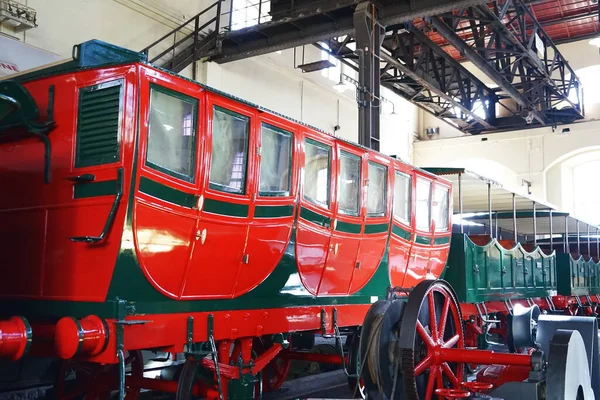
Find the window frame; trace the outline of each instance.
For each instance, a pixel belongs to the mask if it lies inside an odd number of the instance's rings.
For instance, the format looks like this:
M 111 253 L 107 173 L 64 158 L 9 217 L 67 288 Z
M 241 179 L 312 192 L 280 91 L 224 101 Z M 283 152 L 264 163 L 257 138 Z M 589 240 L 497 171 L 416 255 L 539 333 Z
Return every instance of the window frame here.
M 148 126 L 147 130 L 145 148 L 144 165 L 151 169 L 165 174 L 172 177 L 191 183 L 195 183 L 197 176 L 198 132 L 199 134 L 198 123 L 199 100 L 194 97 L 150 81 L 149 92 L 147 122 Z M 191 175 L 183 174 L 157 164 L 149 160 L 149 151 L 151 128 L 152 97 L 153 90 L 160 92 L 186 102 L 191 103 L 192 107 L 191 113 L 192 117 L 191 127 L 192 129 L 192 137 L 191 170 Z M 187 100 L 192 100 L 191 102 Z
M 210 103 L 212 112 L 210 122 L 210 147 L 207 149 L 210 153 L 210 162 L 207 169 L 207 185 L 209 189 L 222 194 L 246 196 L 248 193 L 248 177 L 250 154 L 250 146 L 252 131 L 252 117 L 248 115 L 235 111 L 223 105 L 216 103 Z M 214 116 L 217 109 L 226 114 L 236 117 L 241 117 L 247 120 L 247 130 L 244 162 L 242 163 L 243 169 L 242 171 L 243 175 L 242 188 L 238 191 L 226 190 L 227 186 L 212 182 L 210 177 L 213 158 L 213 144 Z
M 293 157 L 294 151 L 294 136 L 293 132 L 277 126 L 272 123 L 260 120 L 259 123 L 260 145 L 260 161 L 258 167 L 258 184 L 257 192 L 258 196 L 270 198 L 289 197 L 292 192 Z M 264 152 L 263 147 L 264 146 L 263 141 L 262 130 L 265 125 L 270 129 L 286 135 L 290 138 L 290 146 L 288 170 L 288 191 L 273 191 L 265 192 L 260 190 L 262 163 L 262 157 Z
M 337 185 L 338 187 L 336 191 L 337 207 L 337 213 L 349 217 L 358 217 L 361 215 L 362 201 L 362 197 L 361 193 L 363 172 L 363 157 L 359 155 L 353 153 L 344 148 L 340 148 L 338 157 L 339 163 Z M 348 212 L 342 209 L 340 205 L 340 194 L 339 190 L 341 187 L 342 162 L 341 161 L 343 156 L 348 156 L 354 158 L 358 160 L 359 171 L 359 175 L 357 183 L 357 208 L 356 212 Z
M 387 215 L 388 203 L 388 198 L 387 200 L 388 192 L 388 184 L 389 166 L 380 163 L 373 160 L 368 160 L 367 162 L 368 186 L 367 184 L 366 203 L 365 205 L 366 209 L 366 214 L 368 218 L 384 217 Z M 371 183 L 371 177 L 369 174 L 369 166 L 372 164 L 383 169 L 384 173 L 384 186 L 383 197 L 383 212 L 379 212 L 375 213 L 369 212 L 369 187 Z
M 433 212 L 433 201 L 435 196 L 435 192 L 440 189 L 445 191 L 447 194 L 447 201 L 448 209 L 446 221 L 446 227 L 442 229 L 438 229 L 437 222 L 432 212 L 432 219 L 435 224 L 435 233 L 445 233 L 449 232 L 450 228 L 450 218 L 451 198 L 450 200 L 451 191 L 449 187 L 445 185 L 439 184 L 437 181 L 432 191 L 433 193 L 431 197 L 431 209 Z
M 394 168 L 394 185 L 393 189 L 394 193 L 393 196 L 392 213 L 394 220 L 404 224 L 407 226 L 411 226 L 412 213 L 413 201 L 412 197 L 413 193 L 413 175 L 409 173 Z M 409 204 L 408 205 L 408 212 L 407 219 L 404 219 L 397 216 L 395 212 L 396 190 L 397 178 L 398 174 L 408 178 L 408 196 L 407 196 Z
M 304 158 L 303 169 L 306 169 L 306 144 L 310 144 L 322 149 L 328 149 L 328 161 L 327 166 L 328 176 L 327 199 L 327 203 L 324 204 L 306 195 L 305 186 L 305 180 L 306 172 L 303 173 L 302 190 L 302 200 L 306 201 L 315 206 L 323 208 L 327 210 L 331 210 L 332 194 L 331 195 L 332 177 L 332 162 L 334 146 L 322 142 L 309 136 L 304 136 L 303 144 L 304 146 Z
M 415 203 L 415 229 L 421 232 L 425 232 L 429 234 L 433 233 L 431 229 L 432 217 L 432 190 L 434 182 L 430 179 L 428 179 L 422 176 L 417 175 L 415 181 L 415 197 L 414 195 Z M 418 219 L 417 207 L 418 203 L 418 193 L 417 186 L 419 181 L 429 184 L 428 197 L 428 225 L 425 231 L 420 226 L 419 228 Z

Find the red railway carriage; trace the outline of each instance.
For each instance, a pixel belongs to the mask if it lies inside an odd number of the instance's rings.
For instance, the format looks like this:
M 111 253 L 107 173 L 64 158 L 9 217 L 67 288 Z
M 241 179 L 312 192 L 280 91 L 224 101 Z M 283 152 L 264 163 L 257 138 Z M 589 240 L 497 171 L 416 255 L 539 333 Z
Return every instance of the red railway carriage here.
M 451 230 L 451 188 L 448 181 L 394 159 L 345 141 L 145 63 L 144 55 L 94 41 L 75 46 L 74 60 L 0 81 L 0 184 L 4 190 L 0 200 L 0 268 L 5 279 L 0 281 L 1 316 L 0 355 L 17 359 L 26 354 L 116 365 L 114 369 L 98 369 L 110 378 L 96 380 L 96 394 L 126 383 L 130 394 L 143 387 L 216 397 L 235 390 L 236 396 L 253 397 L 257 390 L 252 377 L 288 353 L 286 337 L 289 332 L 317 332 L 339 335 L 339 329 L 360 327 L 371 304 L 385 297 L 388 286 L 413 287 L 422 280 L 439 278 L 447 260 Z M 179 383 L 146 380 L 141 376 L 139 351 L 156 349 L 189 355 Z M 198 365 L 216 377 L 212 384 L 193 385 Z M 131 363 L 128 379 L 117 379 Z

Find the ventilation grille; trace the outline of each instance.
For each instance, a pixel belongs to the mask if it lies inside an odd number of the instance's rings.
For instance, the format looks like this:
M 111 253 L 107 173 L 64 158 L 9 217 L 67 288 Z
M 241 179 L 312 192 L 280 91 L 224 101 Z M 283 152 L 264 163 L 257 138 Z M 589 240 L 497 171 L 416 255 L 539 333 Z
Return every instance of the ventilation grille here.
M 119 136 L 122 81 L 118 80 L 80 89 L 77 129 L 77 142 L 75 167 L 83 167 L 112 163 L 119 160 Z

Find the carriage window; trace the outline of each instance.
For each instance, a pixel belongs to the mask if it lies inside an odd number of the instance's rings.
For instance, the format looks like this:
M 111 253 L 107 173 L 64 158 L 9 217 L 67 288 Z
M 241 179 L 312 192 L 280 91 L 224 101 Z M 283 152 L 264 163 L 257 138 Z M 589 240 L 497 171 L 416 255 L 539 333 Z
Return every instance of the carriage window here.
M 262 124 L 261 133 L 261 150 L 260 173 L 259 191 L 260 195 L 271 196 L 287 196 L 290 192 L 292 137 L 291 133 L 266 124 Z
M 165 173 L 190 181 L 194 181 L 195 163 L 195 149 L 197 100 L 193 98 L 162 87 L 155 86 L 151 87 L 147 153 L 147 164 L 153 168 Z
M 381 216 L 385 215 L 386 207 L 386 194 L 387 186 L 386 181 L 387 171 L 387 167 L 381 165 L 373 162 L 369 162 L 368 169 L 368 176 L 367 207 L 367 212 L 369 216 Z
M 419 179 L 417 179 L 416 188 L 416 226 L 418 230 L 425 231 L 429 231 L 431 226 L 430 205 L 430 192 L 431 182 Z
M 338 198 L 339 200 L 339 212 L 343 214 L 357 216 L 359 213 L 360 198 L 359 197 L 360 193 L 359 186 L 360 188 L 361 158 L 355 155 L 342 151 L 340 155 L 340 174 Z
M 411 196 L 411 179 L 409 175 L 397 171 L 395 172 L 394 195 L 393 212 L 395 218 L 410 225 Z
M 329 208 L 330 174 L 331 147 L 306 138 L 305 145 L 305 164 L 304 187 L 304 198 L 313 203 L 319 205 Z
M 449 203 L 449 189 L 439 186 L 437 186 L 434 191 L 432 206 L 432 212 L 435 223 L 435 231 L 448 231 Z
M 209 188 L 229 193 L 244 194 L 245 190 L 249 132 L 249 118 L 234 112 L 215 106 L 213 110 L 212 131 L 212 143 Z

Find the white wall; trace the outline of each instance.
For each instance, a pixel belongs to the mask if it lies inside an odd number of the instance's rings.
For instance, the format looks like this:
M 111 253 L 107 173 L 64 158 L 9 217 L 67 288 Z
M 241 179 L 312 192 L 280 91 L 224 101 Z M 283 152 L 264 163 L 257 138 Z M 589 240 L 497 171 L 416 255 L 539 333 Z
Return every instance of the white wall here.
M 487 160 L 500 164 L 507 171 L 511 171 L 515 174 L 508 173 L 501 181 L 510 185 L 521 184 L 521 180 L 525 179 L 532 182 L 532 194 L 541 199 L 546 199 L 567 210 L 573 206 L 560 194 L 570 189 L 562 186 L 561 172 L 550 169 L 580 152 L 600 148 L 600 121 L 592 121 L 558 128 L 556 134 L 549 128 L 544 128 L 484 135 L 415 142 L 414 160 L 417 165 L 426 166 L 465 166 L 482 174 L 489 175 L 495 172 L 486 162 L 473 162 L 473 160 Z M 569 128 L 571 133 L 561 134 L 563 128 Z

